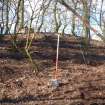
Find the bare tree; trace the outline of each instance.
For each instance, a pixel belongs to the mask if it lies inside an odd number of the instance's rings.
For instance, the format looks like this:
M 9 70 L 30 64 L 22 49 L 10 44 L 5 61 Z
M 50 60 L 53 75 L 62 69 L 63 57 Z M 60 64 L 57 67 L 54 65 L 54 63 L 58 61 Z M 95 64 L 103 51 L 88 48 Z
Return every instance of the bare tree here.
M 49 7 L 49 6 L 51 2 L 51 0 L 43 0 L 40 10 L 40 11 L 42 11 L 42 14 L 41 14 L 41 20 L 40 20 L 40 24 L 38 28 L 38 32 L 40 32 L 41 28 L 42 28 L 44 22 L 44 16 L 46 12 Z M 39 17 L 37 22 L 39 21 Z M 40 17 L 40 16 L 39 16 Z
M 75 26 L 76 28 L 75 24 L 76 26 L 75 21 L 76 17 L 74 13 L 72 13 L 72 25 L 71 29 L 72 35 L 76 35 L 75 30 Z M 76 11 L 77 7 L 78 1 L 74 0 L 72 0 L 74 10 L 75 9 Z
M 103 10 L 103 6 L 104 0 L 101 0 L 100 4 L 101 2 L 100 14 L 100 28 L 102 25 L 102 20 Z
M 83 17 L 87 22 L 87 23 L 90 27 L 90 9 L 88 0 L 81 0 L 83 5 Z M 84 24 L 83 25 L 84 32 L 85 40 L 84 42 L 87 46 L 90 42 L 90 28 L 88 27 Z
M 21 0 L 20 2 L 19 11 L 18 15 L 19 13 L 19 27 L 20 29 L 24 28 L 24 0 Z
M 58 33 L 60 26 L 61 28 L 62 22 L 61 24 L 60 14 L 58 12 L 57 3 L 59 3 L 55 1 L 54 6 L 54 11 L 53 9 L 54 15 L 55 27 L 55 32 Z M 58 16 L 58 17 L 57 18 L 57 16 Z
M 88 21 L 89 20 L 87 20 L 83 17 L 76 11 L 74 10 L 76 9 L 74 9 L 63 0 L 57 0 L 58 2 L 64 6 L 69 10 L 73 12 L 83 23 L 83 24 L 95 33 L 97 33 L 95 34 L 99 37 L 105 42 L 104 36 L 101 34 L 95 29 L 91 26 L 90 25 Z
M 5 2 L 4 1 L 6 0 L 2 0 L 1 3 L 2 7 L 1 5 L 1 24 L 0 22 L 1 26 L 1 36 L 3 34 L 4 28 L 4 14 Z
M 66 9 L 63 13 L 62 11 L 63 20 L 60 21 L 63 21 L 62 24 L 63 25 L 62 34 L 64 36 L 66 32 L 67 31 L 65 31 L 68 25 L 67 18 L 68 20 L 67 16 L 67 12 Z
M 8 27 L 9 21 L 9 4 L 10 0 L 6 0 L 5 3 L 6 1 L 6 29 L 5 34 L 8 34 L 9 30 L 9 25 Z
M 17 29 L 19 21 L 19 16 L 18 12 L 19 14 L 19 9 L 21 1 L 22 0 L 19 0 L 18 3 L 16 10 L 16 21 L 14 31 L 15 35 L 16 34 L 18 29 Z

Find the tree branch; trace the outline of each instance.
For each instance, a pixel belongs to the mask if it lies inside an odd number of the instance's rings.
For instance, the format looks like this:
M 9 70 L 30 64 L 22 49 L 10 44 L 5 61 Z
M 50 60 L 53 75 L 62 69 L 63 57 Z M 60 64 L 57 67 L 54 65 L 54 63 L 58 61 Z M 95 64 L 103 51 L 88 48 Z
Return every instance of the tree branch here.
M 92 27 L 90 25 L 88 21 L 77 13 L 75 10 L 76 9 L 74 9 L 70 6 L 63 0 L 57 0 L 57 2 L 58 2 L 64 6 L 70 11 L 74 13 L 83 23 L 83 24 L 95 33 L 97 33 L 95 34 L 99 37 L 105 42 L 105 40 L 104 36 L 95 29 Z

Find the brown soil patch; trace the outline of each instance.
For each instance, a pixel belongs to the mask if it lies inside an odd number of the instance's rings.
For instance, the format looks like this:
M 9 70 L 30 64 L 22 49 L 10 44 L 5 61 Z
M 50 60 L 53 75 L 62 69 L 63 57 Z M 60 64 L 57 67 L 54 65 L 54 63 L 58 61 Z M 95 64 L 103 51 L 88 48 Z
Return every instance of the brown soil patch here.
M 60 45 L 59 66 L 60 75 L 59 79 L 61 80 L 60 86 L 56 89 L 50 86 L 50 82 L 52 74 L 55 68 L 55 64 L 54 61 L 56 54 L 56 37 L 51 37 L 50 35 L 49 39 L 41 38 L 33 41 L 32 46 L 30 50 L 32 57 L 37 63 L 39 67 L 39 73 L 37 77 L 36 77 L 32 67 L 29 63 L 28 58 L 22 54 L 18 52 L 14 53 L 10 50 L 11 46 L 11 42 L 9 38 L 4 39 L 0 43 L 0 104 L 3 105 L 98 105 L 105 105 L 105 51 L 105 47 L 100 45 L 95 46 L 95 44 L 92 44 L 89 48 L 88 53 L 85 57 L 85 62 L 81 51 L 81 45 L 80 41 L 79 41 L 74 38 L 65 38 L 67 37 L 61 38 Z M 22 48 L 24 45 L 23 43 Z M 82 50 L 84 50 L 83 47 Z

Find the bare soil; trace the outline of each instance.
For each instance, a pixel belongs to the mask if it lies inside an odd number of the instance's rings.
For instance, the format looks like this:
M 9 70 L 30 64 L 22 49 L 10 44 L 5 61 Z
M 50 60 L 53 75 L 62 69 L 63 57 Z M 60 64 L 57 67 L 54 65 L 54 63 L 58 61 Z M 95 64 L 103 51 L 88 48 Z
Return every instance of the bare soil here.
M 60 38 L 60 42 L 59 67 L 59 73 L 58 77 L 61 82 L 60 81 L 59 87 L 55 88 L 50 85 L 50 81 L 53 77 L 53 73 L 55 69 L 56 46 L 56 37 L 54 36 L 49 36 L 45 38 L 38 38 L 34 40 L 33 41 L 31 49 L 30 47 L 30 52 L 34 62 L 35 60 L 38 66 L 39 70 L 39 72 L 37 76 L 36 76 L 33 70 L 33 68 L 29 61 L 27 57 L 21 53 L 17 51 L 13 52 L 10 38 L 6 37 L 0 41 L 0 105 L 105 105 L 105 47 L 104 43 L 96 41 L 91 41 L 91 44 L 88 49 L 88 51 L 83 57 L 83 52 L 87 51 L 86 50 L 81 43 L 80 39 L 78 37 L 78 41 L 76 38 L 72 37 L 64 37 Z M 18 45 L 20 48 L 24 48 L 24 43 L 23 38 L 21 38 L 22 42 Z

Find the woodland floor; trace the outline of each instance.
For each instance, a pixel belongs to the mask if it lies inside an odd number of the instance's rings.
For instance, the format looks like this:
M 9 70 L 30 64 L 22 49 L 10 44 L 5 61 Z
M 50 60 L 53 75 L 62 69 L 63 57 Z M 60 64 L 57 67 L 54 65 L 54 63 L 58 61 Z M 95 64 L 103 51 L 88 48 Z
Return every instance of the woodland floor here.
M 91 44 L 88 50 L 88 54 L 86 55 L 85 56 L 85 61 L 84 61 L 82 53 L 80 41 L 73 37 L 62 37 L 60 41 L 60 45 L 59 66 L 59 79 L 62 81 L 57 89 L 55 89 L 49 85 L 55 66 L 54 60 L 56 55 L 56 37 L 51 37 L 51 36 L 46 39 L 47 38 L 40 38 L 33 41 L 32 46 L 30 50 L 33 60 L 38 64 L 39 70 L 37 77 L 36 77 L 31 64 L 29 62 L 27 57 L 22 55 L 20 52 L 12 52 L 11 49 L 11 42 L 9 38 L 4 38 L 4 39 L 0 41 L 0 105 L 105 105 L 105 47 L 103 43 L 101 42 L 95 41 L 91 41 Z M 20 47 L 24 46 L 24 43 L 20 43 Z

